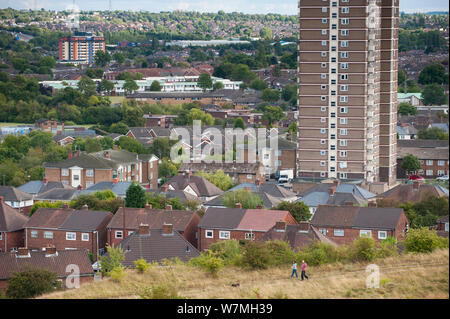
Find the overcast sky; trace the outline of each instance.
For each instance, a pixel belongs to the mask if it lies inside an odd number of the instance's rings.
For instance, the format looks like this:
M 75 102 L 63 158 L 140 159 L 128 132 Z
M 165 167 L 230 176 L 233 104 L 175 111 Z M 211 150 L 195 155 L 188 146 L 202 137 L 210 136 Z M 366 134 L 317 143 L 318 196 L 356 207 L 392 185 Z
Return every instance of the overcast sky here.
M 224 1 L 212 0 L 167 0 L 163 1 L 159 0 L 112 0 L 112 6 L 113 10 L 144 10 L 154 12 L 178 10 L 209 12 L 216 12 L 223 9 L 225 12 L 264 13 L 296 14 L 298 0 L 228 0 Z M 59 10 L 63 10 L 72 4 L 72 0 L 0 0 L 0 8 L 11 7 L 17 9 L 32 9 L 36 6 L 39 8 Z M 449 7 L 448 0 L 400 0 L 400 10 L 407 12 L 448 11 Z M 79 6 L 81 10 L 107 10 L 109 7 L 109 0 L 75 0 L 75 3 Z

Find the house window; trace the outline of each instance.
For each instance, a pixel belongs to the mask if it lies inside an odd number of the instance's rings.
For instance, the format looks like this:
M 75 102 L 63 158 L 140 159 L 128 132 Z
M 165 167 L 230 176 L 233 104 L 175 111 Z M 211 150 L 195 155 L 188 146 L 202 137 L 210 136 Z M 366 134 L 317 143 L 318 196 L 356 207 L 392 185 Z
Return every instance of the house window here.
M 61 175 L 64 176 L 69 176 L 69 170 L 67 169 L 62 169 L 61 171 Z
M 347 157 L 347 151 L 340 151 L 340 156 L 343 157 Z
M 341 85 L 341 91 L 348 91 L 348 85 Z
M 325 23 L 323 24 L 327 23 L 327 19 L 322 19 L 322 23 Z
M 326 96 L 321 96 L 321 101 L 326 101 Z
M 53 239 L 53 232 L 49 231 L 44 231 L 44 238 L 47 239 Z
M 447 223 L 449 222 L 445 223 L 445 231 L 448 232 L 449 232 L 449 223 Z
M 327 232 L 327 230 L 323 228 L 321 228 L 320 227 L 319 232 L 326 236 Z
M 348 69 L 348 63 L 341 63 L 341 69 Z
M 205 238 L 211 238 L 215 237 L 213 235 L 213 231 L 211 230 L 206 230 L 205 233 Z
M 341 113 L 348 113 L 348 108 L 346 107 L 341 107 L 340 109 Z
M 386 239 L 387 237 L 387 232 L 385 231 L 378 231 L 378 239 Z
M 325 134 L 326 133 L 326 129 L 322 128 L 321 131 L 322 134 Z
M 445 171 L 443 170 L 438 170 L 437 174 L 438 176 L 442 176 L 445 175 Z
M 348 25 L 349 23 L 349 19 L 347 18 L 345 18 L 341 20 L 342 25 Z
M 341 41 L 341 47 L 348 47 L 348 41 L 344 40 L 346 41 Z
M 327 66 L 327 64 L 326 63 L 322 63 L 321 66 L 322 68 L 326 68 Z
M 348 74 L 341 74 L 340 77 L 341 80 L 348 80 Z
M 115 238 L 118 239 L 123 238 L 123 231 L 115 231 Z
M 82 233 L 82 241 L 89 241 L 89 233 Z
M 433 176 L 433 170 L 426 170 L 426 175 L 429 176 Z
M 321 156 L 325 156 L 326 155 L 326 151 L 324 150 L 321 151 Z
M 31 238 L 38 238 L 38 231 L 36 230 L 32 230 L 31 233 Z
M 341 35 L 344 36 L 348 36 L 349 34 L 349 30 L 341 30 Z
M 344 230 L 342 229 L 334 229 L 334 236 L 339 237 L 343 237 L 344 235 Z
M 348 121 L 347 118 L 340 118 L 340 124 L 345 125 L 349 122 Z
M 326 46 L 327 45 L 327 41 L 321 41 L 322 46 Z
M 2 233 L 0 231 L 0 240 L 2 240 Z
M 430 165 L 429 166 L 433 165 L 433 160 L 427 160 L 426 163 L 426 165 Z
M 326 144 L 326 140 L 325 139 L 321 139 L 321 143 L 322 145 Z
M 347 129 L 340 129 L 340 135 L 347 135 Z
M 89 177 L 93 177 L 94 175 L 94 170 L 90 169 L 86 170 L 86 176 Z
M 254 240 L 255 238 L 254 233 L 245 233 L 245 239 L 248 240 Z
M 326 90 L 327 86 L 325 85 L 321 85 L 321 90 Z
M 439 160 L 438 162 L 438 166 L 444 166 L 445 165 L 445 161 Z
M 252 179 L 252 175 L 250 174 L 248 174 L 247 177 L 247 179 Z
M 340 96 L 340 102 L 348 102 L 348 96 Z
M 326 35 L 327 34 L 327 30 L 325 29 L 322 30 L 322 35 Z
M 360 237 L 371 237 L 372 235 L 371 230 L 360 230 Z
M 322 7 L 322 13 L 326 13 L 327 11 L 327 7 Z
M 230 239 L 230 232 L 228 231 L 220 231 L 219 234 L 219 239 Z
M 342 7 L 341 9 L 341 13 L 349 13 L 349 7 Z
M 326 79 L 327 78 L 327 74 L 321 74 L 321 79 Z
M 66 240 L 76 240 L 76 233 L 70 232 L 66 232 Z

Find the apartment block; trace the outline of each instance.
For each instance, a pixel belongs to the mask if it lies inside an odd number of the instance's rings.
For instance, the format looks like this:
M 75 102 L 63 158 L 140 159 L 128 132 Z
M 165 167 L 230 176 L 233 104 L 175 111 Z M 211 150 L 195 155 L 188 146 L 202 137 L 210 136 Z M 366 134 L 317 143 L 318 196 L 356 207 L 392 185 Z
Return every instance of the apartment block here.
M 105 40 L 103 36 L 94 36 L 90 33 L 76 33 L 74 36 L 62 37 L 59 42 L 59 58 L 60 62 L 65 62 L 77 64 L 89 64 L 94 63 L 94 59 L 96 52 L 101 50 L 104 51 L 106 50 L 105 44 Z
M 363 179 L 369 182 L 385 182 L 392 184 L 396 178 L 396 131 L 398 48 L 398 27 L 399 5 L 398 0 L 341 0 L 337 1 L 299 0 L 299 63 L 298 76 L 299 114 L 298 177 L 306 178 Z

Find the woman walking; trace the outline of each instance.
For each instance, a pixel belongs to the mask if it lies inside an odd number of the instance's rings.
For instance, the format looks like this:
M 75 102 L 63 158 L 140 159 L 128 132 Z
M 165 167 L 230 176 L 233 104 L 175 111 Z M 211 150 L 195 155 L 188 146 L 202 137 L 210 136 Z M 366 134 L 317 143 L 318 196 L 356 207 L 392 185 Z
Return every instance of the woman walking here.
M 292 273 L 290 278 L 292 279 L 294 274 L 296 275 L 296 278 L 298 278 L 297 268 L 297 264 L 296 261 L 293 261 L 292 268 Z
M 301 266 L 301 280 L 303 281 L 305 277 L 308 281 L 309 280 L 308 276 L 306 274 L 307 263 L 303 260 Z

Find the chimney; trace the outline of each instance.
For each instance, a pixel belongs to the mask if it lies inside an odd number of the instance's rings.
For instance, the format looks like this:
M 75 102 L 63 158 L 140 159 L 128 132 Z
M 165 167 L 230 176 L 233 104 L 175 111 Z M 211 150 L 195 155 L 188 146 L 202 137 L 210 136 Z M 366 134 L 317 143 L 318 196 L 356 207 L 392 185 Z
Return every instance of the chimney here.
M 108 150 L 107 150 L 103 152 L 103 157 L 106 158 L 110 159 L 111 157 L 111 152 Z
M 88 210 L 88 205 L 84 204 L 82 207 L 82 210 Z
M 242 209 L 242 204 L 240 203 L 236 203 L 235 205 L 235 209 L 236 208 Z
M 377 206 L 377 202 L 375 201 L 372 201 L 368 202 L 368 207 L 372 207 L 376 208 Z
M 51 255 L 55 255 L 56 253 L 56 247 L 53 245 L 48 245 L 45 250 L 46 254 L 44 255 L 48 256 Z
M 47 178 L 45 176 L 42 181 L 45 186 L 48 182 Z
M 149 235 L 150 233 L 150 228 L 148 224 L 144 224 L 142 222 L 139 226 L 139 234 L 142 235 Z
M 306 221 L 301 221 L 299 224 L 299 231 L 302 232 L 308 232 L 310 227 L 310 223 Z
M 185 174 L 185 177 L 189 179 L 192 175 L 192 172 L 188 170 L 187 170 Z
M 284 232 L 286 229 L 286 222 L 284 221 L 279 221 L 277 222 L 276 222 L 275 226 L 275 230 L 278 232 Z
M 113 184 L 117 184 L 118 182 L 118 178 L 114 178 L 113 180 Z
M 160 188 L 163 193 L 167 192 L 169 188 L 169 185 L 165 184 L 160 187 Z
M 69 209 L 69 204 L 65 203 L 64 203 L 62 208 L 65 209 Z
M 68 159 L 71 159 L 73 156 L 72 150 L 70 148 L 68 151 Z
M 164 224 L 163 227 L 163 235 L 172 235 L 173 233 L 173 224 Z
M 340 180 L 334 180 L 333 183 L 334 186 L 336 187 L 340 185 Z
M 335 194 L 336 190 L 336 186 L 333 186 L 328 189 L 328 193 L 331 197 L 332 196 Z
M 346 201 L 344 204 L 344 206 L 354 206 L 354 203 L 350 201 Z
M 145 210 L 152 210 L 152 205 L 148 203 L 145 205 Z
M 24 247 L 19 247 L 18 249 L 17 256 L 20 257 L 27 257 L 31 256 L 29 254 L 29 249 Z
M 259 179 L 256 179 L 255 181 L 255 185 L 258 186 L 260 186 L 261 182 Z
M 171 211 L 172 211 L 172 205 L 166 205 L 166 210 Z

